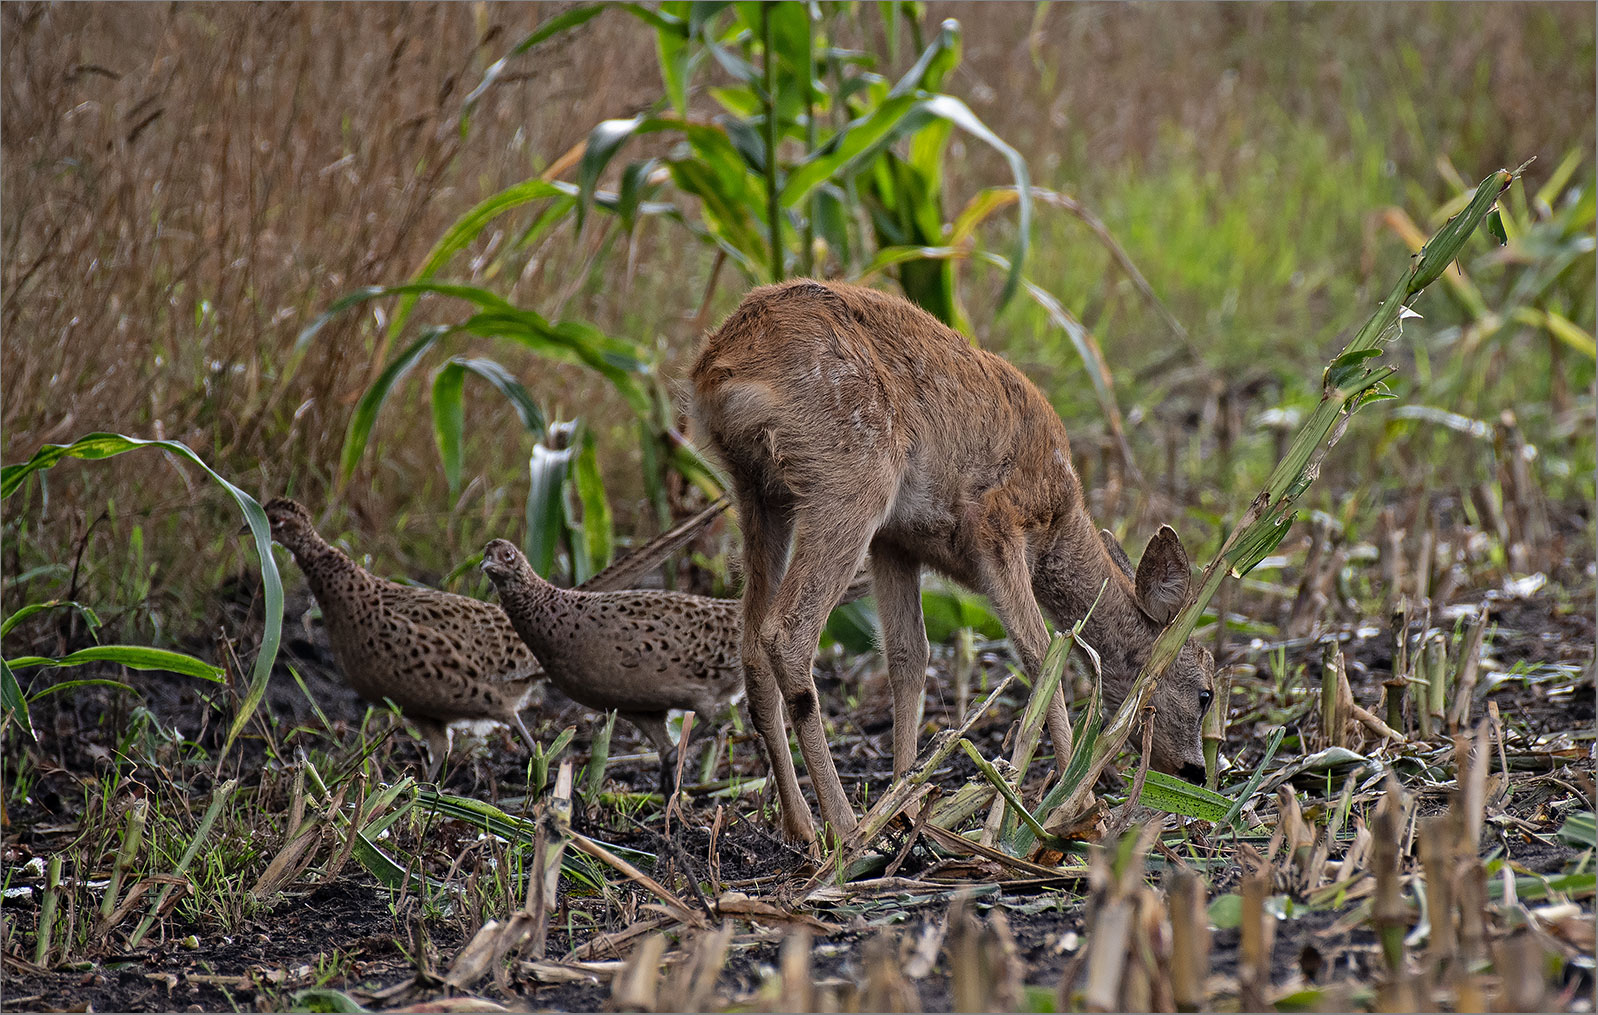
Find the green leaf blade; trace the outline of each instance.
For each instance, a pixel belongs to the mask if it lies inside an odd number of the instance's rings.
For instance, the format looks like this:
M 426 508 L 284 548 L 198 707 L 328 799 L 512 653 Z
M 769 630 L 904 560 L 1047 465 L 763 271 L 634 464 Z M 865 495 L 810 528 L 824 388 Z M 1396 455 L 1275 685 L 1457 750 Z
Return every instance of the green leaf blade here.
M 439 451 L 451 497 L 459 496 L 462 480 L 462 451 L 464 424 L 464 384 L 465 368 L 457 361 L 453 360 L 444 365 L 435 375 L 432 393 L 432 411 L 435 440 Z

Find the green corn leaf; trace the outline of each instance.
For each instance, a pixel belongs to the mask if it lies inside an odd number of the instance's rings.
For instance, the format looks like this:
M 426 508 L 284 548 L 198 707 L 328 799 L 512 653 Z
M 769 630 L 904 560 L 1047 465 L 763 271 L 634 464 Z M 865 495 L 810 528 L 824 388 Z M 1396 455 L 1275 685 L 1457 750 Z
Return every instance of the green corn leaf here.
M 1489 233 L 1497 242 L 1501 246 L 1506 245 L 1509 240 L 1500 211 L 1496 209 L 1487 216 L 1486 227 Z
M 1108 363 L 1091 331 L 1066 309 L 1057 296 L 1028 279 L 1023 279 L 1024 289 L 1029 298 L 1043 310 L 1049 321 L 1066 334 L 1084 367 L 1088 375 L 1101 411 L 1114 435 L 1124 435 L 1124 421 L 1114 393 L 1113 379 Z
M 640 418 L 637 422 L 637 445 L 639 449 L 646 497 L 649 503 L 654 507 L 657 520 L 663 528 L 670 526 L 671 512 L 663 467 L 662 441 L 651 420 Z
M 1081 628 L 1079 623 L 1070 632 L 1057 632 L 1053 635 L 1040 670 L 1023 710 L 1016 737 L 1017 743 L 1030 744 L 1032 748 L 1011 759 L 1016 767 L 1015 776 L 1018 785 L 1025 778 L 1038 744 L 1047 708 L 1054 699 L 1063 674 L 1067 658 L 1074 647 Z M 1016 818 L 1029 824 L 1035 835 L 1043 830 L 1037 820 L 1006 795 L 1007 802 L 1011 803 L 1011 812 L 1005 816 L 1000 835 L 1006 835 Z
M 1547 876 L 1536 874 L 1525 875 L 1514 878 L 1516 898 L 1522 902 L 1541 901 L 1557 894 L 1571 900 L 1593 897 L 1598 894 L 1598 873 L 1588 871 L 1582 872 Z M 1495 876 L 1488 881 L 1488 899 L 1496 901 L 1502 898 L 1505 890 L 1502 878 Z
M 918 91 L 937 91 L 942 87 L 945 75 L 959 64 L 961 49 L 960 23 L 953 19 L 947 19 L 942 22 L 937 36 L 922 52 L 915 63 L 900 79 L 889 93 L 889 98 L 913 94 Z
M 808 2 L 763 5 L 770 18 L 774 45 L 773 52 L 768 58 L 775 57 L 786 72 L 796 77 L 803 73 L 810 48 Z M 791 88 L 779 89 L 779 94 L 790 94 L 798 90 L 798 85 Z
M 894 245 L 879 248 L 870 261 L 854 275 L 853 281 L 864 281 L 888 268 L 918 260 L 959 260 L 969 258 L 972 253 L 966 249 L 944 246 L 906 245 Z
M 1093 758 L 1100 742 L 1103 728 L 1102 703 L 1102 681 L 1095 679 L 1093 690 L 1079 727 L 1075 731 L 1072 755 L 1061 778 L 1044 796 L 1033 813 L 1036 823 L 1040 824 L 1075 792 L 1086 777 L 1093 763 Z M 1004 846 L 1012 855 L 1026 856 L 1038 840 L 1027 824 L 1021 824 L 1006 841 Z
M 184 653 L 137 645 L 100 645 L 81 649 L 59 658 L 35 656 L 13 657 L 6 661 L 13 670 L 43 666 L 71 667 L 96 662 L 116 663 L 132 669 L 164 671 L 220 683 L 225 675 L 221 668 Z
M 1258 527 L 1236 544 L 1226 557 L 1230 564 L 1229 574 L 1238 579 L 1247 574 L 1278 547 L 1285 537 L 1296 517 L 1296 512 L 1290 512 L 1273 526 Z
M 1212 822 L 1219 822 L 1225 815 L 1232 801 L 1212 791 L 1158 771 L 1151 770 L 1145 773 L 1145 780 L 1139 803 L 1168 813 L 1179 814 Z
M 45 602 L 28 604 L 18 609 L 0 624 L 0 637 L 4 637 L 19 623 L 26 618 L 42 611 L 60 607 L 70 607 L 77 610 L 84 618 L 91 632 L 101 626 L 101 622 L 94 610 L 86 605 L 70 600 L 50 600 Z
M 999 299 L 1001 308 L 1020 286 L 1022 272 L 1029 247 L 1033 208 L 1029 171 L 1020 153 L 1000 138 L 960 100 L 948 95 L 923 95 L 917 94 L 896 95 L 841 130 L 828 145 L 797 166 L 789 175 L 780 195 L 783 206 L 792 208 L 807 198 L 812 190 L 826 180 L 846 179 L 872 164 L 887 147 L 901 137 L 912 135 L 934 120 L 946 120 L 999 152 L 1009 165 L 1017 192 L 1018 224 L 1016 247 L 1010 259 L 1010 272 Z
M 553 759 L 567 747 L 575 737 L 576 727 L 568 726 L 561 731 L 551 743 L 546 752 L 546 757 Z
M 452 360 L 444 365 L 435 375 L 432 393 L 432 410 L 435 438 L 445 473 L 451 497 L 459 496 L 462 474 L 462 450 L 464 423 L 464 367 L 457 361 Z
M 121 681 L 106 679 L 80 679 L 59 682 L 51 684 L 29 696 L 28 701 L 30 705 L 49 695 L 76 689 L 81 687 L 98 686 L 109 687 L 134 694 L 134 688 Z
M 759 94 L 762 90 L 762 71 L 752 63 L 713 38 L 705 37 L 703 41 L 710 55 L 730 77 Z M 736 7 L 751 36 L 760 38 L 759 15 L 750 16 L 748 12 L 757 9 L 764 4 L 750 4 L 746 2 Z
M 182 457 L 195 464 L 227 491 L 241 510 L 250 529 L 261 565 L 265 620 L 261 641 L 251 673 L 249 691 L 229 730 L 222 752 L 224 757 L 264 695 L 281 640 L 283 608 L 283 589 L 271 548 L 270 526 L 264 511 L 255 499 L 214 471 L 188 447 L 177 441 L 145 440 L 108 433 L 92 433 L 66 445 L 45 445 L 27 462 L 9 465 L 0 470 L 0 499 L 9 496 L 33 472 L 51 467 L 66 457 L 90 460 L 103 459 L 143 447 L 154 447 Z
M 650 408 L 649 396 L 637 377 L 647 371 L 637 347 L 610 337 L 592 325 L 582 321 L 563 321 L 553 325 L 534 312 L 512 308 L 508 310 L 493 310 L 475 314 L 459 326 L 460 330 L 481 336 L 508 339 L 547 357 L 588 367 L 603 375 L 638 414 L 647 414 Z
M 564 516 L 561 494 L 574 452 L 572 447 L 555 449 L 542 442 L 534 446 L 529 462 L 530 486 L 526 512 L 527 540 L 524 550 L 535 571 L 547 578 L 551 575 L 555 556 L 564 527 Z M 555 424 L 552 430 L 570 424 Z
M 379 410 L 398 381 L 437 343 L 456 331 L 511 340 L 545 356 L 590 367 L 605 376 L 636 412 L 646 414 L 652 402 L 637 376 L 648 371 L 638 346 L 612 338 L 585 321 L 564 321 L 552 324 L 534 311 L 519 308 L 481 287 L 437 281 L 421 281 L 386 287 L 367 287 L 342 296 L 301 336 L 312 335 L 333 315 L 359 303 L 388 296 L 438 295 L 464 300 L 479 309 L 459 325 L 431 328 L 393 359 L 363 395 L 352 417 L 341 454 L 341 475 L 348 478 L 363 455 Z M 467 368 L 498 385 L 509 375 L 491 368 L 480 370 L 470 364 Z M 519 398 L 512 388 L 500 387 L 523 411 L 532 405 L 530 398 Z M 533 415 L 524 411 L 524 422 Z
M 525 429 L 531 434 L 538 435 L 543 433 L 547 426 L 544 414 L 528 391 L 509 370 L 495 360 L 484 358 L 458 358 L 454 360 L 466 371 L 486 381 L 508 399 Z
M 527 431 L 535 435 L 543 433 L 545 425 L 543 415 L 527 391 L 505 367 L 491 359 L 455 357 L 443 366 L 434 378 L 432 406 L 436 439 L 452 496 L 458 496 L 462 481 L 462 453 L 464 422 L 464 378 L 469 373 L 483 378 L 508 398 Z
M 536 827 L 533 821 L 516 817 L 489 803 L 470 798 L 441 793 L 431 787 L 417 787 L 416 804 L 425 810 L 468 823 L 510 843 L 525 846 L 530 845 L 535 841 Z M 602 886 L 589 875 L 582 861 L 568 853 L 562 862 L 562 872 L 597 890 Z M 601 843 L 605 848 L 635 864 L 651 864 L 655 859 L 653 854 L 609 843 Z
M 681 18 L 680 8 L 687 8 L 686 21 L 686 31 L 689 36 L 697 36 L 702 34 L 715 18 L 732 5 L 731 0 L 682 0 L 682 2 L 663 4 L 661 8 L 662 13 L 669 13 Z
M 816 233 L 824 242 L 829 251 L 836 257 L 843 273 L 849 275 L 854 259 L 854 252 L 849 236 L 849 219 L 842 192 L 838 187 L 823 185 L 815 191 L 812 200 L 812 219 Z
M 1438 278 L 1458 256 L 1465 242 L 1495 205 L 1498 198 L 1517 176 L 1506 170 L 1499 170 L 1483 181 L 1472 200 L 1462 212 L 1454 217 L 1425 244 L 1407 284 L 1406 297 L 1416 294 Z
M 434 327 L 428 329 L 389 363 L 359 400 L 348 426 L 340 458 L 340 475 L 346 479 L 352 476 L 365 450 L 378 414 L 391 391 L 430 349 L 456 329 L 447 327 Z
M 597 461 L 596 443 L 592 430 L 585 429 L 580 450 L 574 462 L 572 471 L 581 512 L 581 537 L 586 545 L 589 575 L 609 566 L 614 544 L 613 519 Z M 587 578 L 586 574 L 579 577 L 579 581 Z
M 736 154 L 740 157 L 742 164 L 741 168 L 755 174 L 763 175 L 766 171 L 767 157 L 765 140 L 757 126 L 755 118 L 741 119 L 727 118 L 721 121 L 725 129 L 727 139 Z M 763 113 L 759 118 L 763 121 Z
M 476 240 L 493 220 L 516 208 L 539 200 L 556 199 L 572 200 L 576 191 L 570 184 L 534 179 L 519 183 L 498 192 L 481 201 L 454 222 L 432 248 L 412 281 L 423 281 L 433 278 L 453 256 Z M 391 340 L 403 330 L 419 294 L 408 294 L 401 299 L 388 330 Z
M 755 226 L 750 213 L 748 185 L 730 191 L 710 167 L 699 159 L 673 159 L 667 162 L 673 181 L 680 189 L 700 199 L 702 220 L 705 228 L 723 250 L 748 274 L 759 275 L 761 263 L 767 260 L 769 251 L 765 240 Z
M 916 95 L 907 94 L 893 97 L 845 126 L 823 147 L 791 170 L 779 195 L 783 207 L 792 208 L 802 203 L 815 188 L 828 181 L 836 183 L 857 173 L 898 138 L 918 128 L 927 121 L 926 115 L 916 116 L 924 104 Z
M 860 654 L 872 651 L 876 646 L 877 617 L 873 602 L 868 599 L 861 599 L 838 604 L 830 613 L 823 630 L 823 637 L 832 643 L 841 645 L 852 654 Z
M 682 33 L 663 29 L 656 32 L 656 52 L 663 85 L 672 108 L 678 115 L 687 115 L 687 82 L 689 77 L 690 55 L 688 40 Z
M 612 4 L 616 9 L 624 11 L 645 24 L 658 30 L 675 31 L 687 35 L 687 25 L 680 19 L 662 10 L 658 11 L 634 2 Z
M 386 294 L 384 287 L 368 286 L 351 291 L 338 298 L 299 332 L 295 344 L 296 355 L 302 353 L 324 328 L 335 318 L 349 308 Z
M 0 725 L 14 721 L 25 737 L 31 742 L 37 742 L 37 738 L 31 722 L 27 701 L 11 668 L 4 660 L 0 660 L 0 708 L 3 708 L 4 721 Z
M 1556 834 L 1560 840 L 1576 848 L 1592 849 L 1598 846 L 1598 822 L 1593 811 L 1581 811 L 1570 814 Z
M 623 172 L 618 193 L 617 214 L 621 221 L 624 229 L 630 234 L 635 228 L 638 210 L 644 194 L 649 187 L 649 177 L 659 162 L 654 158 L 628 164 Z
M 1224 827 L 1232 827 L 1234 823 L 1269 771 L 1269 764 L 1280 746 L 1286 731 L 1284 727 L 1278 727 L 1273 730 L 1261 762 L 1257 765 L 1243 789 L 1233 798 L 1218 824 Z
M 1323 373 L 1323 388 L 1330 392 L 1340 391 L 1346 388 L 1364 373 L 1366 360 L 1382 355 L 1381 348 L 1371 348 L 1346 351 L 1332 361 Z
M 291 997 L 292 1009 L 298 1011 L 344 1013 L 366 1013 L 370 1011 L 345 992 L 329 987 L 312 987 L 296 991 Z
M 541 200 L 550 200 L 550 204 L 509 248 L 520 249 L 535 243 L 553 227 L 565 221 L 579 200 L 579 187 L 569 182 L 534 179 L 515 184 L 487 197 L 454 222 L 430 251 L 422 266 L 411 281 L 419 284 L 432 280 L 456 254 L 478 239 L 492 221 L 514 209 Z M 641 197 L 595 190 L 591 197 L 593 206 L 620 215 L 630 223 L 639 215 L 664 215 L 682 221 L 680 210 L 668 203 L 644 201 Z M 300 333 L 295 346 L 296 357 L 302 353 L 315 334 L 342 309 L 371 297 L 358 292 L 347 295 Z M 407 292 L 402 295 L 388 329 L 391 340 L 397 336 L 408 322 L 421 292 Z
M 577 169 L 577 177 L 580 195 L 577 210 L 576 228 L 581 229 L 588 208 L 592 203 L 599 177 L 619 148 L 649 119 L 641 115 L 627 119 L 610 119 L 602 121 L 591 130 Z
M 1009 275 L 998 297 L 998 307 L 1003 308 L 1019 287 L 1030 244 L 1033 205 L 1029 171 L 1023 156 L 1000 138 L 959 99 L 946 95 L 937 95 L 928 100 L 928 110 L 931 114 L 948 121 L 985 143 L 1001 155 L 1008 163 L 1018 194 L 1017 236 Z
M 1004 637 L 1003 627 L 989 607 L 986 598 L 971 593 L 951 583 L 933 582 L 923 589 L 921 600 L 928 640 L 938 644 L 949 642 L 961 628 L 973 628 L 981 637 L 994 640 Z
M 512 60 L 557 34 L 582 25 L 604 11 L 611 4 L 600 3 L 580 5 L 562 13 L 545 22 L 523 39 L 506 55 L 488 67 L 481 81 L 466 97 L 463 103 L 465 109 L 471 109 L 486 91 L 507 71 Z

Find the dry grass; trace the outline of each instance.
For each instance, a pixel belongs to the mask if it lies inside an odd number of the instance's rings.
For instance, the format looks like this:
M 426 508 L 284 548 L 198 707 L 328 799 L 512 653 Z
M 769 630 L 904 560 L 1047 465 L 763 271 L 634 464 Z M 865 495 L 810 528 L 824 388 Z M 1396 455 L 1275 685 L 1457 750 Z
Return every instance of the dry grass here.
M 522 62 L 478 107 L 462 137 L 459 102 L 487 65 L 554 8 L 530 5 L 301 4 L 270 7 L 16 4 L 5 7 L 3 283 L 5 390 L 0 457 L 15 462 L 40 445 L 99 428 L 183 440 L 223 471 L 264 493 L 295 489 L 315 499 L 327 488 L 351 405 L 385 357 L 372 316 L 336 321 L 296 365 L 293 339 L 313 314 L 351 287 L 406 278 L 447 223 L 482 195 L 547 167 L 604 117 L 630 114 L 658 95 L 648 37 L 627 19 L 602 17 Z M 1464 101 L 1407 112 L 1414 128 L 1397 136 L 1392 159 L 1419 178 L 1435 152 L 1468 150 L 1483 165 L 1538 155 L 1548 164 L 1592 132 L 1592 59 L 1544 60 L 1550 38 L 1591 37 L 1591 11 L 1567 5 L 1349 8 L 1190 6 L 1176 19 L 1159 6 L 1077 5 L 1036 13 L 1020 3 L 972 10 L 954 3 L 935 12 L 965 18 L 967 54 L 954 84 L 1002 135 L 1016 139 L 1044 182 L 1061 173 L 1091 189 L 1096 174 L 1162 157 L 1162 131 L 1190 131 L 1208 142 L 1186 156 L 1219 173 L 1248 146 L 1239 136 L 1251 96 L 1269 94 L 1339 138 L 1352 129 L 1343 111 L 1415 74 Z M 600 279 L 573 272 L 587 254 L 562 234 L 527 261 L 519 279 L 483 280 L 530 306 L 562 304 L 608 329 L 683 349 L 696 337 L 685 320 L 708 267 L 701 257 L 657 256 L 671 235 L 645 229 L 630 270 L 619 257 Z M 443 495 L 423 413 L 385 416 L 382 457 L 345 499 L 364 529 L 438 515 Z M 173 477 L 118 465 L 52 489 L 52 509 L 26 542 L 62 561 L 94 521 L 107 489 L 120 492 L 122 508 L 175 509 Z M 535 396 L 587 410 L 611 396 L 582 375 L 524 361 Z M 486 439 L 484 476 L 518 476 L 522 452 Z M 170 546 L 155 546 L 177 585 L 198 581 Z M 630 450 L 617 450 L 605 467 L 631 489 Z M 469 428 L 486 434 L 501 422 L 495 413 L 469 408 Z M 1353 74 L 1345 57 L 1374 49 L 1373 65 Z M 952 184 L 985 172 L 982 151 Z M 1315 65 L 1314 87 L 1282 91 Z M 1275 58 L 1293 46 L 1308 48 L 1291 62 Z
M 292 352 L 298 331 L 333 298 L 356 286 L 404 279 L 461 208 L 536 169 L 582 138 L 593 121 L 640 103 L 649 92 L 644 62 L 616 57 L 648 44 L 616 23 L 590 26 L 571 45 L 541 55 L 479 105 L 464 139 L 459 130 L 460 101 L 492 59 L 547 12 L 534 6 L 310 5 L 265 6 L 7 6 L 5 28 L 4 293 L 4 460 L 22 458 L 40 444 L 98 429 L 180 439 L 245 485 L 265 493 L 294 488 L 314 497 L 326 489 L 350 408 L 384 357 L 371 317 L 334 322 L 296 368 Z M 94 519 L 108 489 L 120 492 L 122 506 L 166 513 L 183 500 L 170 475 L 113 464 L 96 477 L 58 484 L 35 540 L 59 561 Z M 418 492 L 406 477 L 437 473 L 426 429 L 394 418 L 375 482 L 353 491 L 350 505 L 362 517 L 390 517 Z M 522 280 L 532 302 L 567 282 L 559 243 Z M 172 546 L 159 546 L 179 585 L 198 583 Z M 514 452 L 495 463 L 514 469 Z

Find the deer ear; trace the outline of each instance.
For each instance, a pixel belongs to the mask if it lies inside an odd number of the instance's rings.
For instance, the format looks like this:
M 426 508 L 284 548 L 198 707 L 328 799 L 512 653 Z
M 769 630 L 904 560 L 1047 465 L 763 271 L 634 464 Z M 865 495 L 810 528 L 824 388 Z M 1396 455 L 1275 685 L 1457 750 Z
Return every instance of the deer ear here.
M 1126 576 L 1129 579 L 1135 579 L 1135 571 L 1130 559 L 1113 534 L 1107 529 L 1100 529 L 1099 536 L 1101 541 L 1112 560 Z
M 1171 620 L 1187 600 L 1190 577 L 1189 560 L 1174 530 L 1168 526 L 1162 526 L 1146 547 L 1135 575 L 1136 601 L 1138 606 L 1152 621 L 1163 626 Z

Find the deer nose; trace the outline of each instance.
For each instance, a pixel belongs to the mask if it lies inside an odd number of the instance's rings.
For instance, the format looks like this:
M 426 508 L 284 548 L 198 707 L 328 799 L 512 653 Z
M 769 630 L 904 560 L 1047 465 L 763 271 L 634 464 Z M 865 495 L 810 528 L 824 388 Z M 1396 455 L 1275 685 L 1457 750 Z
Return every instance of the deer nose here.
M 1206 770 L 1204 766 L 1190 763 L 1183 765 L 1177 775 L 1183 780 L 1196 785 L 1203 785 L 1206 778 Z

